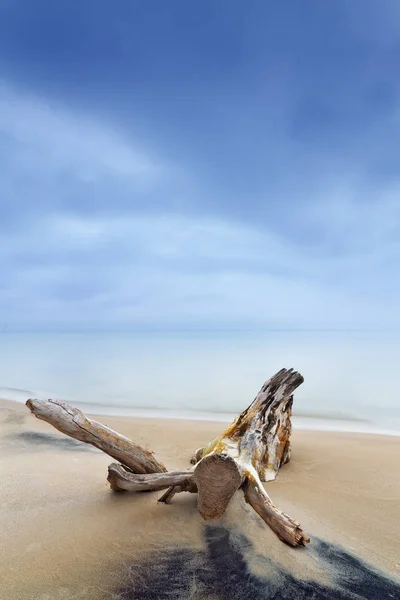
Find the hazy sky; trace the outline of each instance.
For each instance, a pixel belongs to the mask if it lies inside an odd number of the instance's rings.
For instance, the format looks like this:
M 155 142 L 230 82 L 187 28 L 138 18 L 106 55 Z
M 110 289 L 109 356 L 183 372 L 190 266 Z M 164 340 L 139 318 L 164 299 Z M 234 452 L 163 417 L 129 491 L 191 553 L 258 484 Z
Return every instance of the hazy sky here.
M 196 329 L 400 327 L 400 3 L 396 0 L 288 0 L 284 2 L 219 0 L 82 1 L 4 0 L 0 6 L 0 328 L 115 328 Z

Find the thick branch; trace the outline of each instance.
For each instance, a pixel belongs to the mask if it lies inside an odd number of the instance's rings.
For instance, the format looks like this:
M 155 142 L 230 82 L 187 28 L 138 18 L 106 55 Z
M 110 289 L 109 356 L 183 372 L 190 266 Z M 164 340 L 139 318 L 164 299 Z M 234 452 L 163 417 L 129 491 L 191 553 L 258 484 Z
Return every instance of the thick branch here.
M 172 471 L 163 473 L 147 474 L 143 475 L 139 474 L 134 474 L 128 471 L 122 466 L 113 462 L 108 468 L 108 480 L 112 489 L 116 491 L 131 491 L 135 492 L 144 491 L 157 491 L 173 487 L 179 487 L 181 491 L 197 492 L 197 488 L 193 480 L 193 470 L 183 471 Z
M 159 473 L 167 471 L 165 466 L 156 460 L 152 453 L 123 436 L 103 425 L 86 417 L 81 411 L 63 402 L 52 400 L 45 400 L 29 399 L 25 404 L 37 418 L 47 422 L 63 433 L 73 438 L 93 445 L 120 462 L 134 473 Z
M 265 490 L 261 482 L 254 479 L 249 478 L 246 483 L 245 490 L 245 499 L 277 535 L 280 539 L 292 546 L 304 545 L 310 542 L 309 538 L 302 530 L 299 523 L 294 520 L 276 507 L 272 502 Z

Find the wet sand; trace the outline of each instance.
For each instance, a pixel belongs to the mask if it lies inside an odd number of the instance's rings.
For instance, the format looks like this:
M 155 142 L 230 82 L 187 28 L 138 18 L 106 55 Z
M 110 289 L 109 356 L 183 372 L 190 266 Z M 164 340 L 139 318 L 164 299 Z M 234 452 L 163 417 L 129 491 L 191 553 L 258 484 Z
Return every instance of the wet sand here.
M 293 549 L 281 543 L 244 501 L 242 493 L 238 491 L 221 521 L 206 524 L 196 511 L 196 495 L 180 493 L 169 506 L 157 504 L 160 493 L 143 494 L 111 493 L 106 480 L 107 468 L 112 459 L 90 447 L 70 439 L 33 417 L 23 404 L 0 400 L 0 597 L 6 600 L 111 599 L 170 599 L 221 600 L 278 598 L 348 598 L 399 599 L 400 551 L 400 437 L 294 430 L 292 460 L 266 488 L 274 502 L 298 521 L 311 537 L 311 544 L 305 549 Z M 101 417 L 102 422 L 150 449 L 171 469 L 187 467 L 193 451 L 221 433 L 221 423 L 195 421 L 139 419 L 120 417 Z

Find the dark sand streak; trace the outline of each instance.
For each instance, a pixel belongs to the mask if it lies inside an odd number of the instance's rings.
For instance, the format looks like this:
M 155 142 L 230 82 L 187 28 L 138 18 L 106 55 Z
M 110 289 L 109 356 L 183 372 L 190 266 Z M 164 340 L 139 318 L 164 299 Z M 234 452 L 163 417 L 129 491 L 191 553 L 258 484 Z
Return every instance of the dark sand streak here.
M 310 559 L 320 561 L 330 576 L 331 584 L 298 578 L 264 555 L 258 557 L 265 569 L 265 578 L 250 572 L 244 553 L 253 552 L 251 540 L 235 533 L 224 527 L 207 525 L 204 529 L 206 552 L 179 547 L 169 548 L 149 554 L 145 560 L 132 565 L 125 574 L 127 581 L 116 596 L 120 600 L 238 600 L 400 600 L 400 585 L 338 546 L 313 538 L 313 549 Z

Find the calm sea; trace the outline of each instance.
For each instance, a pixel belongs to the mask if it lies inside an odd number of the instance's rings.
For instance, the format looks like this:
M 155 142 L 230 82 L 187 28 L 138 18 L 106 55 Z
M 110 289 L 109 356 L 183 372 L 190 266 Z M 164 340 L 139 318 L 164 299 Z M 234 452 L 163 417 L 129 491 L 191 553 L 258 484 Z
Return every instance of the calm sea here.
M 63 399 L 96 414 L 115 414 L 229 420 L 249 404 L 264 381 L 282 367 L 293 367 L 303 374 L 306 382 L 296 391 L 294 404 L 295 426 L 320 429 L 338 429 L 354 431 L 400 432 L 400 395 L 399 390 L 400 332 L 309 331 L 271 332 L 199 333 L 0 333 L 0 396 L 22 401 L 31 396 Z

